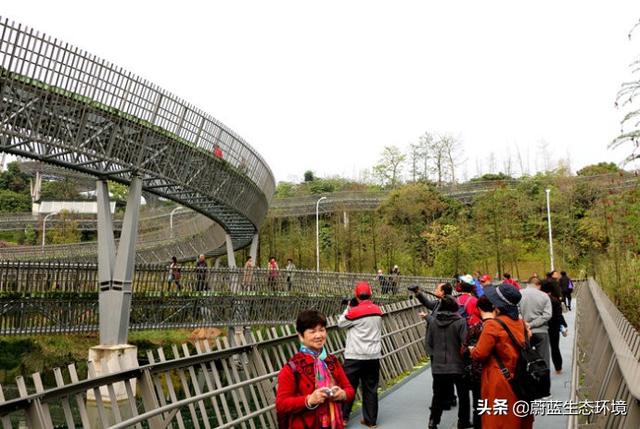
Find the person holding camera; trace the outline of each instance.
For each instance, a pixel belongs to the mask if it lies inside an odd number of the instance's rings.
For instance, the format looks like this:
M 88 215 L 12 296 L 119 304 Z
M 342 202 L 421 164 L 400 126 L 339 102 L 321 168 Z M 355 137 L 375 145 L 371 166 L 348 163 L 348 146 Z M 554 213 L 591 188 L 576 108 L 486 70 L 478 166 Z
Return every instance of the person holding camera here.
M 358 282 L 355 288 L 355 301 L 350 302 L 343 314 L 338 318 L 338 327 L 348 329 L 346 339 L 343 368 L 351 385 L 357 391 L 358 385 L 362 385 L 362 424 L 368 427 L 376 427 L 378 411 L 378 391 L 380 362 L 382 347 L 381 341 L 382 321 L 382 310 L 370 300 L 372 295 L 372 290 L 368 282 Z M 344 402 L 342 411 L 345 422 L 348 420 L 354 400 Z
M 299 350 L 282 368 L 279 373 L 275 404 L 279 428 L 296 429 L 314 428 L 323 429 L 343 429 L 346 425 L 343 421 L 341 410 L 343 401 L 353 401 L 355 394 L 337 357 L 326 352 L 325 346 L 327 335 L 327 318 L 317 310 L 304 310 L 297 315 L 296 328 L 301 345 Z

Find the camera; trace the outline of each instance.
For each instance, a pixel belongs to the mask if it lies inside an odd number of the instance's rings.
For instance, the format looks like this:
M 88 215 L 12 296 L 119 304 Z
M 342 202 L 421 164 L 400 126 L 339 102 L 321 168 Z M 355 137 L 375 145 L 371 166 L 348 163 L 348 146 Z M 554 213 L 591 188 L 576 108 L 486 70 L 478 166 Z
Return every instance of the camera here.
M 406 288 L 411 292 L 414 293 L 418 292 L 419 288 L 419 286 L 417 285 L 413 285 Z
M 342 299 L 341 304 L 342 305 L 348 305 L 352 307 L 354 307 L 358 305 L 358 301 L 355 297 L 353 298 L 346 298 Z
M 326 394 L 331 397 L 335 395 L 339 387 L 335 386 L 331 388 L 326 387 L 321 390 Z

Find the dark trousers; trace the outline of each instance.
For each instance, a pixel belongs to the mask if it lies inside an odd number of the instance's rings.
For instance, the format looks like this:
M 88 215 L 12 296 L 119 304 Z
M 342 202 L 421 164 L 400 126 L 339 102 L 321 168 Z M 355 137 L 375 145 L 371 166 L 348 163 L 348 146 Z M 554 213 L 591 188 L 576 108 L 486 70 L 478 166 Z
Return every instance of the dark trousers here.
M 560 326 L 555 324 L 549 326 L 549 340 L 551 351 L 551 359 L 556 371 L 562 370 L 562 366 L 563 362 L 559 346 L 560 334 Z
M 572 292 L 563 292 L 563 300 L 567 309 L 571 309 Z
M 443 412 L 444 404 L 449 398 L 451 387 L 455 385 L 456 392 L 458 397 L 458 422 L 466 424 L 470 422 L 470 412 L 469 389 L 465 382 L 460 374 L 432 374 L 433 378 L 433 384 L 434 394 L 432 398 L 430 420 L 436 425 L 440 423 L 441 417 Z
M 367 423 L 374 424 L 377 422 L 378 408 L 378 396 L 377 392 L 379 381 L 379 377 L 380 363 L 378 359 L 366 360 L 345 359 L 343 366 L 346 376 L 356 392 L 360 383 L 362 387 L 362 412 L 363 418 Z M 343 405 L 343 415 L 344 419 L 348 419 L 350 414 L 353 402 L 345 402 Z

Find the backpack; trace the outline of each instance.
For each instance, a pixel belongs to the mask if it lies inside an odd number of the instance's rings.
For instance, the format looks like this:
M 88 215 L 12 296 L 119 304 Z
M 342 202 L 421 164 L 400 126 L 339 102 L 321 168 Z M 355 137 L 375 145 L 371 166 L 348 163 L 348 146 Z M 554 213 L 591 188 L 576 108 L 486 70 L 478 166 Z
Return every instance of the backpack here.
M 511 376 L 510 372 L 505 367 L 500 357 L 495 353 L 495 357 L 501 371 L 510 384 L 517 397 L 521 400 L 529 402 L 546 397 L 550 395 L 550 371 L 547 364 L 538 351 L 531 347 L 524 323 L 523 327 L 525 335 L 525 341 L 524 345 L 520 344 L 504 322 L 496 318 L 494 320 L 500 324 L 505 330 L 519 353 L 514 374 Z
M 277 419 L 278 429 L 289 429 L 290 414 L 280 412 L 276 411 Z M 287 364 L 293 372 L 295 380 L 296 386 L 298 383 L 299 374 L 295 364 L 293 361 L 289 360 Z

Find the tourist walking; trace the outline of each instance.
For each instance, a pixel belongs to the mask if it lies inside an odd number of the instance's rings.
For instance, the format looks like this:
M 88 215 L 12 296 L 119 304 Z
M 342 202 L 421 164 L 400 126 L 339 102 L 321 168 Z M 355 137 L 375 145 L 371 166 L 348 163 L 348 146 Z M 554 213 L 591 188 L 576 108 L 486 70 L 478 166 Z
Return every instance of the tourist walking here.
M 568 310 L 571 311 L 572 294 L 574 287 L 572 280 L 570 279 L 565 271 L 560 272 L 560 279 L 558 280 L 562 294 L 563 298 L 563 302 Z
M 390 292 L 395 295 L 397 293 L 398 289 L 399 280 L 400 272 L 398 265 L 394 265 L 393 269 L 390 274 L 389 281 L 390 279 Z
M 542 282 L 541 288 L 542 292 L 546 292 L 550 299 L 552 308 L 552 315 L 548 322 L 548 333 L 551 352 L 551 358 L 556 374 L 562 374 L 563 361 L 559 345 L 561 331 L 562 327 L 567 328 L 567 324 L 562 313 L 562 305 L 558 297 L 553 293 L 554 285 L 552 281 L 546 280 Z
M 196 291 L 203 291 L 207 289 L 206 279 L 207 273 L 207 265 L 204 254 L 200 254 L 196 263 Z
M 244 267 L 243 275 L 242 284 L 244 290 L 250 290 L 253 279 L 254 271 L 255 267 L 254 262 L 252 256 L 248 256 L 245 262 Z
M 177 260 L 176 255 L 171 258 L 172 261 L 169 268 L 168 285 L 168 289 L 170 290 L 173 282 L 175 283 L 178 291 L 181 291 L 181 286 L 180 282 L 181 278 L 181 268 Z
M 520 302 L 520 308 L 523 320 L 528 323 L 532 333 L 530 341 L 531 345 L 539 352 L 547 364 L 547 367 L 551 368 L 550 353 L 549 327 L 548 323 L 552 316 L 552 304 L 549 295 L 541 291 L 541 282 L 539 278 L 530 277 L 527 287 L 521 290 L 522 298 Z
M 267 268 L 268 286 L 269 291 L 273 291 L 276 290 L 277 280 L 279 273 L 279 268 L 275 257 L 271 256 L 269 259 Z
M 506 331 L 500 323 L 494 320 L 485 320 L 477 345 L 470 348 L 471 358 L 484 364 L 481 379 L 481 390 L 482 408 L 494 407 L 497 402 L 504 405 L 499 412 L 483 412 L 481 416 L 482 427 L 489 429 L 531 429 L 533 425 L 533 415 L 522 417 L 517 416 L 513 410 L 513 406 L 518 400 L 506 376 L 502 371 L 496 358 L 497 356 L 510 374 L 514 374 L 519 352 Z M 504 283 L 497 286 L 489 286 L 485 288 L 485 295 L 495 307 L 494 318 L 502 321 L 521 344 L 525 342 L 525 324 L 518 316 L 518 305 L 521 299 L 521 292 L 513 285 Z
M 287 290 L 290 291 L 292 290 L 292 286 L 293 278 L 295 273 L 296 267 L 293 262 L 291 258 L 287 259 L 287 264 L 285 268 L 286 274 Z
M 291 429 L 341 429 L 345 427 L 342 416 L 342 404 L 346 401 L 353 401 L 354 391 L 350 384 L 338 359 L 333 355 L 328 354 L 325 348 L 327 319 L 324 315 L 316 310 L 304 310 L 297 316 L 296 329 L 301 345 L 299 350 L 279 371 L 275 403 L 279 426 Z
M 433 394 L 428 425 L 429 429 L 437 428 L 440 423 L 442 414 L 449 397 L 449 393 L 454 385 L 459 399 L 458 404 L 458 428 L 465 428 L 470 427 L 470 406 L 468 392 L 462 376 L 464 367 L 464 363 L 460 351 L 462 345 L 466 338 L 467 327 L 465 321 L 458 312 L 458 305 L 452 296 L 446 296 L 441 299 L 438 311 L 435 315 L 428 316 L 429 326 L 427 334 L 427 342 L 433 380 Z
M 338 319 L 338 327 L 347 329 L 344 357 L 344 370 L 355 392 L 360 384 L 362 388 L 362 419 L 361 424 L 368 427 L 376 427 L 378 412 L 378 395 L 377 391 L 379 382 L 380 361 L 382 348 L 381 340 L 382 324 L 382 312 L 378 306 L 371 301 L 372 290 L 368 282 L 360 282 L 355 287 L 354 294 L 357 301 L 356 307 L 349 305 Z M 345 422 L 349 418 L 353 404 L 352 401 L 346 401 L 342 409 Z

